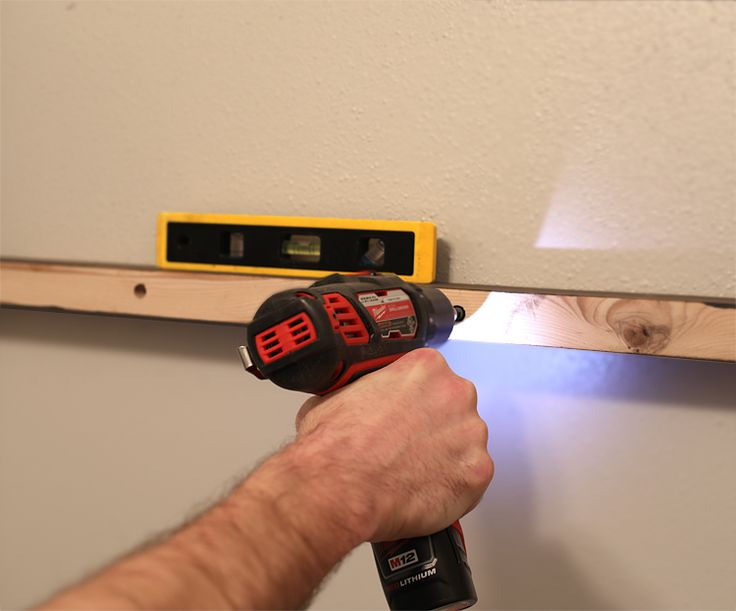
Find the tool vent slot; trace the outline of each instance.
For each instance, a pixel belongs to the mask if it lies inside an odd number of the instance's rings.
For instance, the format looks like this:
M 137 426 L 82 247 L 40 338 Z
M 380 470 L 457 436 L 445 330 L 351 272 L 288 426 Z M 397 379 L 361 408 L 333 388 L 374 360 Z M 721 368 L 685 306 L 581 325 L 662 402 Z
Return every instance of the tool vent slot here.
M 354 307 L 346 297 L 338 293 L 329 293 L 323 295 L 323 300 L 327 311 L 330 316 L 332 325 L 334 331 L 339 333 L 347 344 L 366 344 L 369 340 L 369 334 L 362 320 L 356 311 Z
M 284 357 L 317 340 L 314 324 L 304 311 L 256 335 L 255 341 L 257 353 L 265 365 Z

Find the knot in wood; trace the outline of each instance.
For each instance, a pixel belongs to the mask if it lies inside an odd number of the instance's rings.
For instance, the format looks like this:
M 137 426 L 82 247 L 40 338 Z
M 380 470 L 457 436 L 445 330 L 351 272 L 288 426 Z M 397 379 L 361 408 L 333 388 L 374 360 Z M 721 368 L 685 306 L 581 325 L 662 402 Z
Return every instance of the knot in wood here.
M 669 342 L 671 334 L 671 328 L 667 325 L 658 325 L 640 318 L 634 317 L 619 320 L 616 329 L 618 335 L 626 345 L 628 349 L 633 352 L 656 353 L 664 349 Z
M 664 350 L 669 343 L 672 335 L 673 321 L 671 307 L 668 302 L 661 300 L 627 299 L 620 299 L 611 305 L 606 315 L 606 319 L 610 327 L 629 351 L 636 353 L 656 354 Z

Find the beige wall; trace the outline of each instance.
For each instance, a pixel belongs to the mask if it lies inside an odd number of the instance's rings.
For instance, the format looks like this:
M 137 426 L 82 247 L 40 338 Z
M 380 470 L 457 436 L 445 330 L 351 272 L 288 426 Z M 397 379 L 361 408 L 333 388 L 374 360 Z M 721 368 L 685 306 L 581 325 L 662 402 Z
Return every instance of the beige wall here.
M 733 609 L 736 602 L 736 548 L 734 474 L 736 470 L 736 377 L 731 365 L 548 349 L 450 342 L 444 351 L 455 369 L 478 383 L 481 412 L 489 424 L 497 475 L 483 503 L 464 521 L 481 608 L 664 609 Z M 170 527 L 291 434 L 293 416 L 302 398 L 245 375 L 234 352 L 243 331 L 232 327 L 3 310 L 0 317 L 0 605 L 11 608 L 26 605 L 162 529 Z M 315 602 L 315 608 L 348 609 L 385 608 L 368 549 L 360 549 L 344 563 Z
M 486 3 L 366 3 L 2 2 L 2 171 L 0 253 L 4 256 L 152 264 L 155 213 L 163 209 L 433 219 L 443 239 L 442 277 L 465 282 L 734 296 L 735 113 L 734 36 L 736 4 L 727 2 L 498 2 Z M 736 604 L 736 494 L 736 380 L 734 366 L 559 350 L 451 342 L 445 350 L 454 368 L 479 384 L 481 412 L 489 423 L 498 476 L 484 502 L 465 522 L 481 608 L 734 608 Z M 288 437 L 300 398 L 243 375 L 234 352 L 243 331 L 229 327 L 0 310 L 0 605 L 11 608 L 29 604 L 184 516 Z M 345 562 L 316 601 L 317 608 L 381 608 L 383 604 L 367 549 L 360 549 Z
M 3 178 L 2 255 L 7 256 L 153 264 L 154 215 L 161 210 L 264 213 L 434 219 L 446 244 L 440 264 L 442 276 L 460 282 L 563 288 L 736 296 L 734 236 L 736 232 L 736 4 L 732 2 L 377 2 L 193 2 L 3 2 L 2 59 Z

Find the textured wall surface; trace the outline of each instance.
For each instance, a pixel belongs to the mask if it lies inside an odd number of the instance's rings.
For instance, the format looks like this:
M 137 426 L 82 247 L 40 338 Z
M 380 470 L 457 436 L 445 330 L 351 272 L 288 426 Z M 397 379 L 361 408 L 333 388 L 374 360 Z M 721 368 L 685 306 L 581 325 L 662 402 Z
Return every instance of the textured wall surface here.
M 2 163 L 0 253 L 4 256 L 152 265 L 155 213 L 170 210 L 431 219 L 444 242 L 441 275 L 454 281 L 581 289 L 734 295 L 736 170 L 735 2 L 506 2 L 484 3 L 2 2 Z M 736 385 L 733 366 L 594 353 L 450 342 L 444 350 L 456 370 L 478 383 L 481 413 L 489 423 L 497 473 L 487 498 L 465 521 L 481 609 L 736 608 L 736 491 Z M 300 398 L 243 375 L 234 351 L 243 331 L 226 327 L 0 310 L 0 605 L 11 608 L 30 604 L 183 517 L 288 437 Z M 384 608 L 368 550 L 362 547 L 344 563 L 314 604 L 318 609 Z
M 736 190 L 736 2 L 507 2 L 482 3 L 364 2 L 227 3 L 195 2 L 2 2 L 2 256 L 153 264 L 155 212 L 172 210 L 431 219 L 445 242 L 440 266 L 442 278 L 458 282 L 563 288 L 721 295 L 736 295 L 734 235 Z
M 524 347 L 451 342 L 443 349 L 454 369 L 478 383 L 480 412 L 490 425 L 490 448 L 496 460 L 496 477 L 482 504 L 463 521 L 482 609 L 733 609 L 736 605 L 736 491 L 732 483 L 736 467 L 736 378 L 733 365 Z M 234 351 L 244 332 L 232 327 L 0 310 L 0 605 L 7 609 L 27 605 L 163 529 L 171 527 L 290 435 L 294 415 L 303 398 L 244 374 Z M 313 605 L 319 609 L 385 609 L 369 550 L 365 545 L 344 562 Z

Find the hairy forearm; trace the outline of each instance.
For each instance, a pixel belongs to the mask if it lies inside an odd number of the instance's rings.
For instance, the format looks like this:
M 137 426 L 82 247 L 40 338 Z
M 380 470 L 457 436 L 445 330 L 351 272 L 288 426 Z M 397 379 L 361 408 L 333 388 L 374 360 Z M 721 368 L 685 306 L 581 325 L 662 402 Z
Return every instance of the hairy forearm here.
M 44 604 L 44 608 L 291 608 L 305 606 L 316 587 L 342 557 L 371 535 L 370 510 L 363 512 L 358 505 L 345 502 L 345 494 L 349 488 L 343 480 L 345 475 L 329 468 L 329 444 L 316 433 L 296 442 L 268 460 L 238 487 L 229 497 L 164 542 L 125 558 L 84 583 L 61 594 Z
M 360 542 L 368 540 L 392 540 L 432 533 L 445 527 L 475 505 L 490 482 L 494 467 L 487 450 L 488 430 L 476 411 L 476 391 L 471 383 L 453 374 L 437 351 L 420 349 L 328 396 L 308 399 L 297 416 L 298 439 L 260 466 L 228 498 L 160 544 L 131 555 L 78 586 L 53 598 L 43 607 L 74 609 L 294 608 L 305 605 L 320 582 L 339 560 Z

